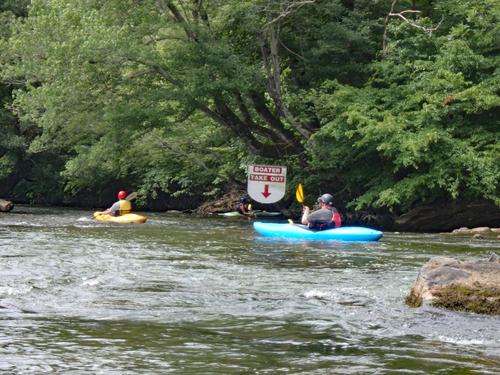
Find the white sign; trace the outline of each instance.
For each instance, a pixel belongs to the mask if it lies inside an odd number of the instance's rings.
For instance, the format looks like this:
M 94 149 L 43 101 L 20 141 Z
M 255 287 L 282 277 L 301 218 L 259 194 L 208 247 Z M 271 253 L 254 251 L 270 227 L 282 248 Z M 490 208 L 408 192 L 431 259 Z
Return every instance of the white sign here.
M 265 165 L 250 165 L 248 171 L 248 177 L 247 190 L 250 197 L 254 200 L 258 202 L 267 204 L 276 202 L 283 198 L 285 194 L 286 182 L 286 167 Z

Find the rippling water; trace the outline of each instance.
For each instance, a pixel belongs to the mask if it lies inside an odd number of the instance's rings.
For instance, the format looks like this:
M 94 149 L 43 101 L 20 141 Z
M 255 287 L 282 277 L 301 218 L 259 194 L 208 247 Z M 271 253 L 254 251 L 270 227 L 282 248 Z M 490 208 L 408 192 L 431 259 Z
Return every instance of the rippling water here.
M 258 238 L 246 219 L 224 218 L 211 219 L 159 213 L 148 215 L 148 223 L 124 225 L 93 222 L 89 211 L 17 207 L 14 212 L 0 215 L 0 373 L 145 374 L 400 374 L 500 374 L 500 318 L 440 310 L 432 308 L 412 309 L 403 304 L 421 266 L 432 256 L 443 255 L 469 259 L 486 259 L 493 250 L 500 255 L 500 241 L 482 240 L 434 234 L 405 234 L 387 233 L 378 243 L 290 242 Z

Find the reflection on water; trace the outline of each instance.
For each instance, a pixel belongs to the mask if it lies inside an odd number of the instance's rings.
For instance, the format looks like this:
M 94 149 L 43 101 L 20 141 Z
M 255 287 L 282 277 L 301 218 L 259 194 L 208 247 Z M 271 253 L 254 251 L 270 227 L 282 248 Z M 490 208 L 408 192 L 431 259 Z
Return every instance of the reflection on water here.
M 165 373 L 233 374 L 252 373 L 268 374 L 289 373 L 314 374 L 404 373 L 500 373 L 500 318 L 445 311 L 431 308 L 409 309 L 403 302 L 422 264 L 434 255 L 456 256 L 465 259 L 484 259 L 493 251 L 500 253 L 500 244 L 493 240 L 478 241 L 444 235 L 388 234 L 378 243 L 296 242 L 258 238 L 249 221 L 236 218 L 199 218 L 180 215 L 148 214 L 148 223 L 126 225 L 93 222 L 90 211 L 17 207 L 12 213 L 0 215 L 0 344 L 2 348 L 0 371 L 10 373 L 113 373 L 120 374 Z

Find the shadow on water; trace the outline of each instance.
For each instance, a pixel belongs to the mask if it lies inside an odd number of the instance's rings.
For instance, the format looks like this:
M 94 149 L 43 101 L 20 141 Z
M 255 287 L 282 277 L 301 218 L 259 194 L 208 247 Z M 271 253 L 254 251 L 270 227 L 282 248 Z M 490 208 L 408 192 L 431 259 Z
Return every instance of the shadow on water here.
M 295 242 L 262 239 L 254 232 L 250 221 L 237 218 L 199 218 L 194 216 L 147 213 L 148 221 L 144 224 L 121 225 L 94 222 L 89 211 L 22 207 L 19 212 L 0 216 L 0 303 L 2 315 L 0 321 L 1 371 L 9 373 L 117 373 L 121 374 L 168 373 L 238 374 L 249 373 L 353 374 L 366 373 L 498 373 L 500 369 L 500 318 L 438 310 L 433 308 L 410 309 L 404 303 L 404 299 L 424 262 L 435 255 L 455 256 L 464 259 L 485 259 L 492 250 L 500 253 L 500 244 L 493 240 L 478 241 L 438 234 L 387 234 L 377 243 Z

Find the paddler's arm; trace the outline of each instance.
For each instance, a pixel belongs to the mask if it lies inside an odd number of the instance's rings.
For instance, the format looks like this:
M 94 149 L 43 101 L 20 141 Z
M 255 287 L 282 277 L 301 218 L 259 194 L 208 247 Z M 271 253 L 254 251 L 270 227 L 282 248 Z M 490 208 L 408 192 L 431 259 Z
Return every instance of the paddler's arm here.
M 119 211 L 120 207 L 119 202 L 120 201 L 116 202 L 109 208 L 104 211 L 97 212 L 99 213 L 97 214 L 104 215 L 111 215 L 115 216 L 117 211 Z
M 252 206 L 251 204 L 245 205 L 247 204 L 240 203 L 240 210 L 239 208 L 240 213 L 246 216 L 251 216 L 253 215 Z
M 303 214 L 301 219 L 301 223 L 304 225 L 308 225 L 309 223 L 308 217 L 310 213 L 310 208 L 308 206 L 304 206 L 303 209 Z

